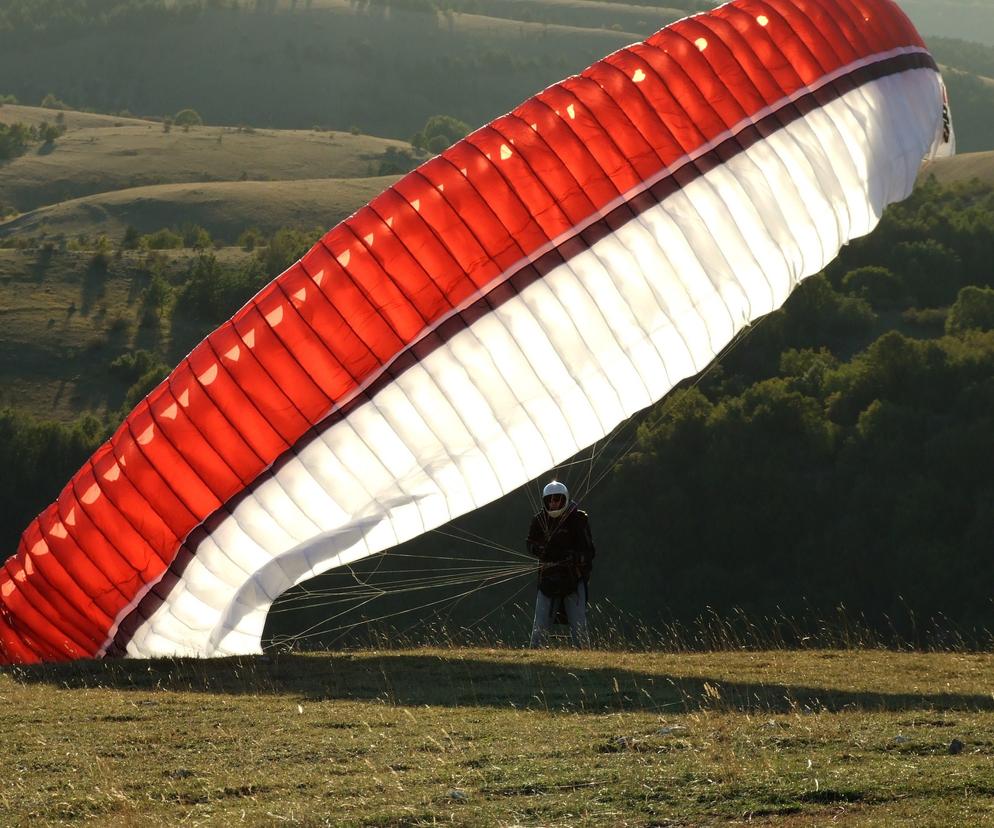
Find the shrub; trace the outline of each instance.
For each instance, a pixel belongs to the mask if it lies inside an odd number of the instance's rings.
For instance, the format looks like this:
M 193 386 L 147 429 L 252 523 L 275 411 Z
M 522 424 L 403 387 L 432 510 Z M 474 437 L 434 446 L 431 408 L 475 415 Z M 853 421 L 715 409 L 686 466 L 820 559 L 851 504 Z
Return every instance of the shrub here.
M 252 251 L 258 246 L 263 245 L 265 240 L 258 228 L 252 227 L 242 232 L 238 238 L 237 243 L 244 251 Z
M 112 361 L 109 366 L 110 373 L 116 377 L 129 383 L 133 383 L 159 364 L 159 360 L 147 350 L 139 349 L 139 350 L 123 354 Z
M 72 109 L 65 102 L 61 100 L 52 93 L 47 93 L 39 105 L 43 108 L 65 110 Z
M 183 247 L 183 237 L 169 229 L 164 228 L 142 237 L 143 244 L 153 250 L 176 249 Z

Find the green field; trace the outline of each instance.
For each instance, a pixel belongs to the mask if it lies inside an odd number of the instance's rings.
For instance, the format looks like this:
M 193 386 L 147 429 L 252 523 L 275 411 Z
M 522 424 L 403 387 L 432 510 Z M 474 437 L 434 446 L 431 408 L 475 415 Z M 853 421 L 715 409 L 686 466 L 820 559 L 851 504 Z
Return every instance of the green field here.
M 0 821 L 3 825 L 298 825 L 413 826 L 443 824 L 489 826 L 821 825 L 981 825 L 994 819 L 994 788 L 989 770 L 994 747 L 994 657 L 988 654 L 891 652 L 882 650 L 665 653 L 428 649 L 279 655 L 212 661 L 117 661 L 2 669 L 0 693 L 5 710 Z

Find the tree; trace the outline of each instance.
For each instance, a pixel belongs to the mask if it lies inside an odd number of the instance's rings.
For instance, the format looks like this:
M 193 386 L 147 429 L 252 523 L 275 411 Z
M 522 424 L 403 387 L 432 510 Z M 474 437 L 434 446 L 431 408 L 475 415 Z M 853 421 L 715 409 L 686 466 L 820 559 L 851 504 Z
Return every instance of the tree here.
M 156 272 L 142 292 L 139 313 L 139 323 L 142 327 L 157 330 L 163 314 L 166 310 L 172 296 L 172 288 L 160 272 Z
M 133 250 L 138 248 L 141 237 L 137 229 L 133 225 L 128 225 L 124 234 L 121 245 L 122 249 Z
M 260 230 L 254 227 L 250 227 L 243 231 L 238 237 L 237 244 L 244 250 L 249 252 L 253 250 L 264 243 L 264 239 Z
M 950 334 L 958 334 L 970 329 L 983 330 L 994 330 L 994 289 L 986 287 L 967 286 L 960 290 L 956 300 L 950 309 L 946 322 L 946 332 Z
M 183 239 L 183 246 L 189 248 L 200 250 L 206 249 L 212 247 L 212 239 L 208 230 L 198 225 L 187 223 L 182 227 L 181 232 Z
M 201 126 L 203 122 L 198 112 L 191 108 L 185 108 L 176 113 L 173 119 L 174 124 L 181 127 L 187 132 L 191 126 Z
M 43 108 L 64 110 L 71 109 L 65 102 L 61 100 L 52 93 L 48 93 L 42 100 L 40 106 Z
M 25 124 L 19 122 L 11 124 L 0 124 L 0 161 L 12 159 L 24 153 L 32 136 L 32 130 Z
M 893 247 L 894 270 L 900 273 L 910 300 L 920 307 L 933 307 L 948 304 L 961 282 L 963 266 L 959 255 L 933 238 L 926 237 L 907 242 L 902 242 Z
M 883 310 L 895 307 L 903 297 L 902 282 L 889 268 L 877 266 L 865 266 L 848 272 L 843 279 L 843 286 L 846 291 L 867 300 L 875 310 Z
M 151 234 L 142 237 L 142 241 L 148 248 L 153 250 L 170 249 L 176 249 L 183 246 L 183 240 L 182 236 L 167 228 L 163 228 Z
M 416 147 L 437 154 L 464 137 L 469 133 L 469 125 L 453 117 L 445 115 L 436 115 L 429 118 L 424 128 L 413 136 L 411 143 Z
M 265 272 L 271 277 L 280 273 L 304 255 L 322 234 L 320 231 L 307 232 L 286 228 L 277 231 L 273 236 L 268 246 L 259 250 L 257 254 Z
M 54 144 L 55 140 L 65 133 L 65 127 L 57 124 L 50 124 L 47 122 L 42 122 L 38 129 L 38 138 L 47 146 Z

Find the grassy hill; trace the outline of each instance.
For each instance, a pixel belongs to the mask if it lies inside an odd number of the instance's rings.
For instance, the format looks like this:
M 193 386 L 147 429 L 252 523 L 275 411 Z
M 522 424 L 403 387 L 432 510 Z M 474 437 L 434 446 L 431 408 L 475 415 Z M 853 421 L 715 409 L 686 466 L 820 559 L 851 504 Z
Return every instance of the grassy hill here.
M 948 184 L 975 179 L 994 185 L 994 152 L 980 152 L 959 155 L 946 159 L 942 159 L 928 166 L 923 173 L 924 176 L 934 176 L 941 184 Z
M 194 224 L 205 228 L 215 240 L 232 244 L 246 228 L 254 227 L 268 235 L 285 226 L 329 228 L 349 215 L 396 180 L 396 176 L 314 179 L 279 181 L 214 182 L 136 187 L 74 199 L 31 211 L 0 225 L 0 239 L 27 236 L 71 238 L 81 235 L 92 237 L 102 234 L 114 241 L 120 241 L 129 226 L 145 235 L 161 228 Z
M 27 153 L 0 166 L 0 202 L 22 212 L 97 193 L 105 193 L 159 184 L 231 181 L 287 181 L 316 178 L 343 179 L 377 176 L 385 162 L 411 150 L 409 143 L 347 132 L 238 129 L 205 126 L 164 131 L 161 123 L 65 112 L 66 132 L 50 147 L 34 145 Z M 53 122 L 59 112 L 31 107 L 6 105 L 0 108 L 0 124 Z M 0 225 L 0 236 L 9 230 Z M 135 193 L 136 200 L 146 195 Z
M 388 652 L 359 651 L 216 660 L 94 662 L 0 670 L 0 696 L 6 701 L 0 820 L 5 825 L 52 824 L 156 825 L 160 824 L 398 826 L 625 825 L 977 825 L 990 823 L 994 712 L 990 683 L 994 662 L 989 654 L 864 651 L 779 651 L 679 654 L 656 652 L 568 652 L 429 648 Z
M 322 230 L 337 223 L 388 186 L 396 177 L 377 173 L 413 165 L 417 153 L 405 142 L 341 132 L 197 127 L 165 131 L 161 122 L 6 104 L 0 108 L 1 123 L 62 123 L 67 131 L 48 148 L 35 143 L 25 154 L 0 166 L 0 203 L 25 211 L 0 224 L 0 243 L 31 250 L 0 249 L 0 322 L 5 327 L 0 353 L 0 404 L 68 422 L 86 410 L 102 415 L 122 404 L 127 385 L 107 374 L 109 362 L 131 349 L 144 347 L 172 362 L 204 331 L 195 323 L 176 340 L 169 325 L 152 333 L 138 325 L 142 294 L 154 271 L 177 283 L 201 253 L 192 250 L 116 255 L 106 264 L 95 252 L 98 236 L 118 245 L 128 229 L 141 234 L 193 225 L 206 229 L 215 245 L 232 245 L 246 228 L 256 228 L 266 238 L 284 226 Z M 253 258 L 237 248 L 211 252 L 226 266 L 242 266 Z

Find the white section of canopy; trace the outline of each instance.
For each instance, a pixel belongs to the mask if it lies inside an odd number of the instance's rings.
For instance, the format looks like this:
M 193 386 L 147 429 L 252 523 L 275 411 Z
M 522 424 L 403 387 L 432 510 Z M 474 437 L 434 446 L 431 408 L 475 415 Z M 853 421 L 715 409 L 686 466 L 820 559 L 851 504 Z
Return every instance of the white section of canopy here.
M 677 382 L 702 370 L 743 327 L 780 306 L 800 280 L 822 269 L 846 241 L 872 231 L 886 205 L 910 194 L 922 160 L 937 148 L 942 129 L 940 80 L 934 71 L 921 69 L 874 81 L 809 114 L 701 177 L 565 263 L 441 346 L 349 415 L 297 449 L 297 456 L 266 473 L 208 536 L 166 600 L 135 633 L 126 651 L 133 656 L 195 655 L 210 656 L 258 652 L 268 607 L 285 590 L 321 573 L 394 546 L 501 496 L 602 438 L 621 421 L 664 396 Z

